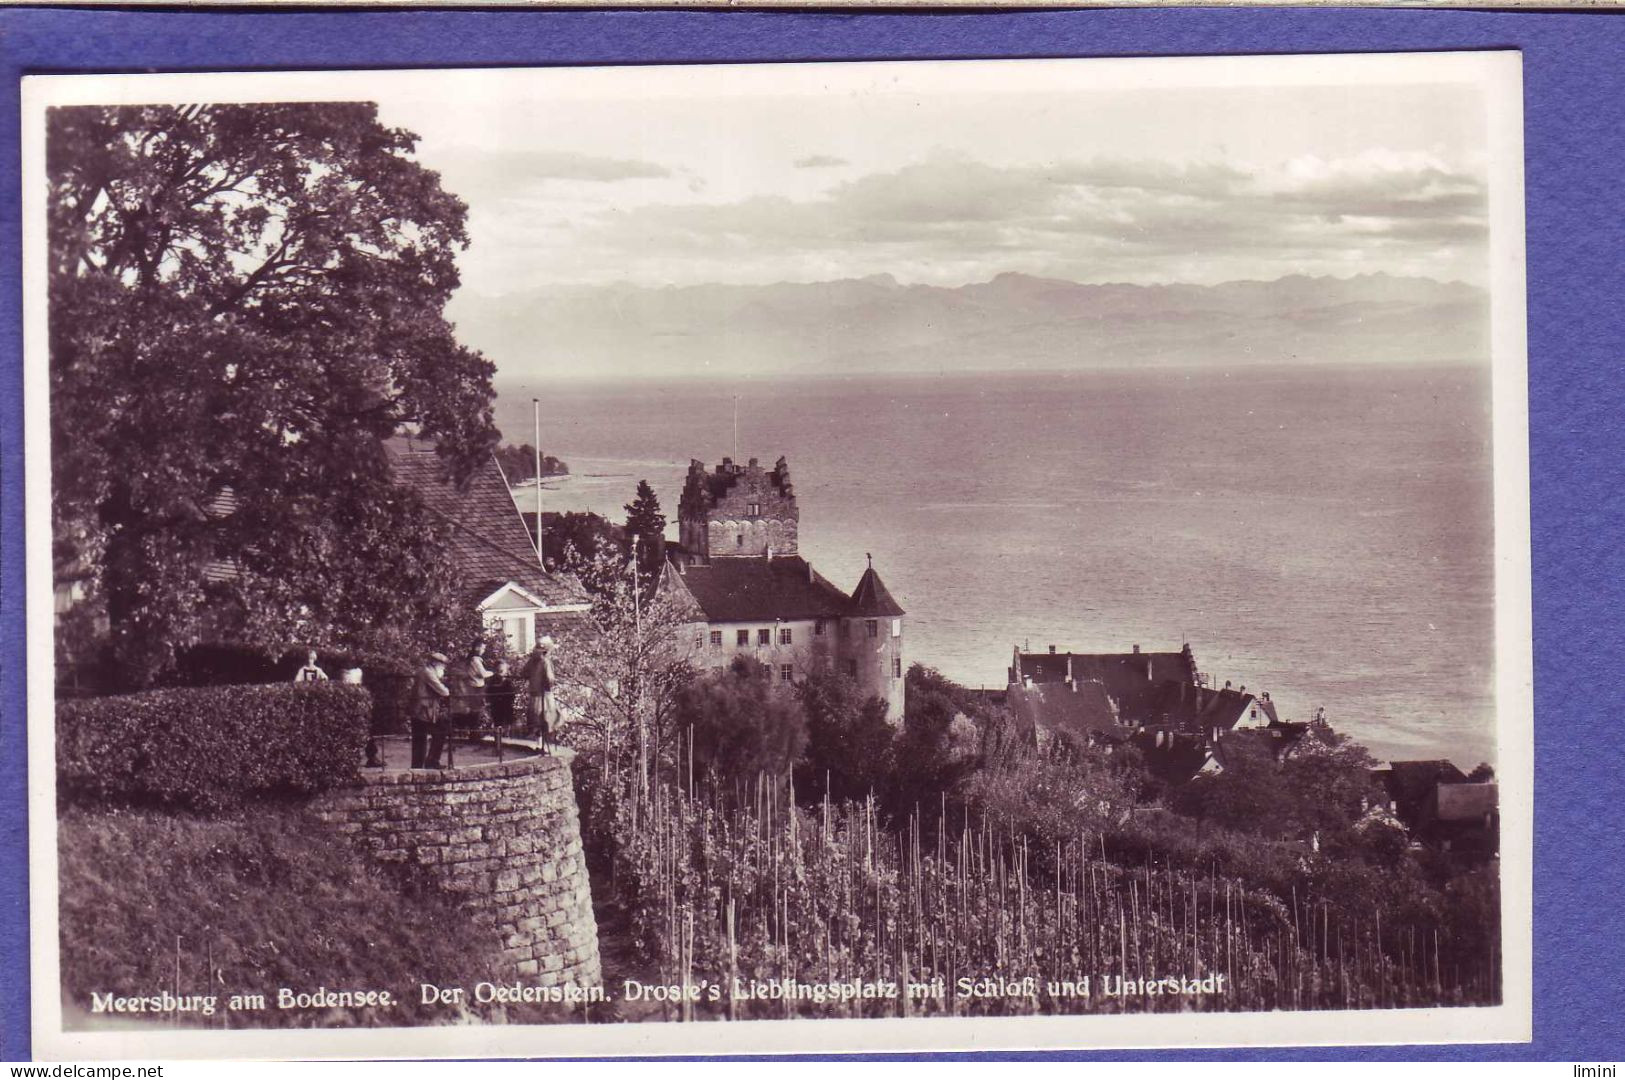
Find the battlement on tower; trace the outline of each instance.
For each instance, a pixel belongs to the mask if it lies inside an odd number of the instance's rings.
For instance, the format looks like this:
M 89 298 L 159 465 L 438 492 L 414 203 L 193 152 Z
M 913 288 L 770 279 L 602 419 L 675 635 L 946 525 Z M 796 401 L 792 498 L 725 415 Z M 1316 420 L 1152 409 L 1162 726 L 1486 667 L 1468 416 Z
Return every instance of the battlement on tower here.
M 715 470 L 709 470 L 701 460 L 691 460 L 679 506 L 679 535 L 685 550 L 703 561 L 711 558 L 797 554 L 799 511 L 787 461 L 782 455 L 770 470 L 763 468 L 756 457 L 741 465 L 726 457 Z

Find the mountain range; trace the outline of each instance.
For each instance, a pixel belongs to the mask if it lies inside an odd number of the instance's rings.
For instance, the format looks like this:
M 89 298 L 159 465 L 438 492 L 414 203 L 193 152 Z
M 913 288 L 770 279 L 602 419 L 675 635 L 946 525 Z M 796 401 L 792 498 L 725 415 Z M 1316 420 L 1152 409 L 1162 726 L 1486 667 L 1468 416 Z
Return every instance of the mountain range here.
M 899 284 L 890 274 L 810 284 L 550 287 L 495 297 L 459 294 L 451 310 L 462 340 L 493 358 L 504 378 L 571 375 L 600 377 L 749 376 L 899 372 L 1041 371 L 1144 366 L 1457 362 L 1488 357 L 1488 293 L 1471 285 L 1376 273 L 1345 278 L 1292 275 L 1269 281 L 1237 281 L 1216 285 L 1090 284 L 1005 272 L 985 282 L 955 287 Z

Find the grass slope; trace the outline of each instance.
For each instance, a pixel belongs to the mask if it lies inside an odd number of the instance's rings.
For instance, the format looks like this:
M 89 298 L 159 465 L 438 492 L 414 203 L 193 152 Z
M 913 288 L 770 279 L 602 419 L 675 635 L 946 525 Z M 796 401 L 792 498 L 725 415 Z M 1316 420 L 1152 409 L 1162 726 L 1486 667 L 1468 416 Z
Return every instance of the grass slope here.
M 208 818 L 160 811 L 64 809 L 59 825 L 61 977 L 65 1014 L 91 1027 L 111 1015 L 89 1016 L 92 991 L 132 995 L 170 993 L 220 995 L 222 1009 L 207 1019 L 187 1013 L 181 1024 L 219 1027 L 402 1025 L 458 1021 L 469 1015 L 420 1004 L 419 982 L 469 987 L 481 979 L 498 980 L 497 932 L 476 925 L 443 894 L 406 873 L 371 862 L 292 805 L 258 804 L 229 815 Z M 282 986 L 301 994 L 316 990 L 391 990 L 400 1003 L 392 1009 L 278 1010 L 275 997 Z M 271 1006 L 263 1012 L 224 1012 L 226 994 L 263 993 Z

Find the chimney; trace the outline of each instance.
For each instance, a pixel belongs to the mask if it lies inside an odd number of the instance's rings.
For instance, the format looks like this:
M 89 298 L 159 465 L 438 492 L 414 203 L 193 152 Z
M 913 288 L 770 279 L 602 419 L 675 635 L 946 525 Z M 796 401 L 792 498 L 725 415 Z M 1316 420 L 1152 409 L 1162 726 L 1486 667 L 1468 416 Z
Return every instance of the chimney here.
M 1056 654 L 1057 648 L 1053 643 L 1048 646 L 1048 652 L 1052 655 Z
M 1141 652 L 1141 648 L 1139 644 L 1134 644 L 1132 647 L 1132 652 L 1137 655 Z

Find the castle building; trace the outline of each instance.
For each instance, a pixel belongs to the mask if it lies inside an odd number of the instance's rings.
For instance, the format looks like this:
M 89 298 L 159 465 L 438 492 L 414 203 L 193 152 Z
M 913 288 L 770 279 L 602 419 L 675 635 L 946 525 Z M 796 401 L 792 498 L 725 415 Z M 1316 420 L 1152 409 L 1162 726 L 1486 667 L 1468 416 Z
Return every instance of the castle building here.
M 768 470 L 753 458 L 744 466 L 725 458 L 714 472 L 697 459 L 691 462 L 679 504 L 679 543 L 668 555 L 659 588 L 676 592 L 691 602 L 697 616 L 692 628 L 695 661 L 705 667 L 725 667 L 741 654 L 770 666 L 776 680 L 790 685 L 818 667 L 834 667 L 854 679 L 863 690 L 886 701 L 891 722 L 901 725 L 904 699 L 903 610 L 870 564 L 850 595 L 834 585 L 798 554 L 799 511 L 787 462 L 782 457 Z

